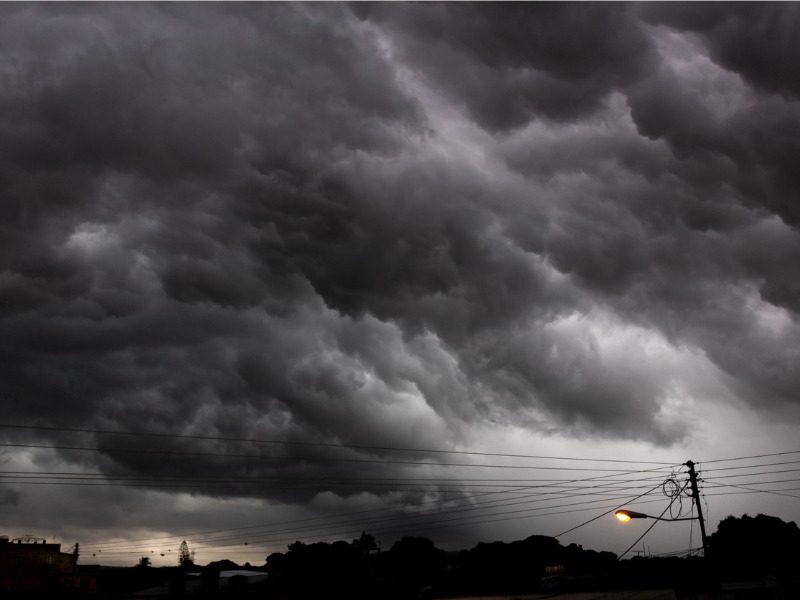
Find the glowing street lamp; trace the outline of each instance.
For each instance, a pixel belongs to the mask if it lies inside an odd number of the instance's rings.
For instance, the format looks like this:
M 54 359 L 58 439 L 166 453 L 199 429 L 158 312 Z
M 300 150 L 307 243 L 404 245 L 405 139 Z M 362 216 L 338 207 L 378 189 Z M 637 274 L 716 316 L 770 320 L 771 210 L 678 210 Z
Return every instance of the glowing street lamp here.
M 697 517 L 675 518 L 671 518 L 667 519 L 625 509 L 620 509 L 615 511 L 614 516 L 621 522 L 626 523 L 633 519 L 646 519 L 648 518 L 663 521 L 678 521 L 695 520 Z
M 615 511 L 615 517 L 621 522 L 626 523 L 632 519 L 643 518 L 648 518 L 649 515 L 642 513 L 622 509 Z

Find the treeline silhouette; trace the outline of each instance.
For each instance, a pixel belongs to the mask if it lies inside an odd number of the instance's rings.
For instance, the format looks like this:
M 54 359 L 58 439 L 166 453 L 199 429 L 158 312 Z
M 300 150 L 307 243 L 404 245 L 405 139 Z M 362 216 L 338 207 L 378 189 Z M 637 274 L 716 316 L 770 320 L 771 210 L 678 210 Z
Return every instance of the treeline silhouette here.
M 786 522 L 776 517 L 760 514 L 755 517 L 751 517 L 745 514 L 740 519 L 730 516 L 720 522 L 716 531 L 709 539 L 709 553 L 720 575 L 727 578 L 745 573 L 752 577 L 761 577 L 772 575 L 780 579 L 797 577 L 800 566 L 800 529 L 795 522 Z
M 617 557 L 611 553 L 586 550 L 574 544 L 564 547 L 556 539 L 543 536 L 532 536 L 520 541 L 480 543 L 471 549 L 449 554 L 437 548 L 430 539 L 419 537 L 405 537 L 394 543 L 388 551 L 377 552 L 377 544 L 371 535 L 364 533 L 360 538 L 349 543 L 345 542 L 303 544 L 299 542 L 290 545 L 286 553 L 276 553 L 268 556 L 266 568 L 270 575 L 270 586 L 277 597 L 290 599 L 320 597 L 402 599 L 446 594 L 519 593 L 538 591 L 547 585 L 548 575 L 558 577 L 567 571 L 580 576 L 600 575 L 613 567 Z
M 800 530 L 795 523 L 764 515 L 723 519 L 715 533 L 709 537 L 709 556 L 640 556 L 620 561 L 614 553 L 590 550 L 575 544 L 564 546 L 555 538 L 534 535 L 519 541 L 480 543 L 469 549 L 445 553 L 426 537 L 404 537 L 382 551 L 373 535 L 366 533 L 350 541 L 303 543 L 299 541 L 289 545 L 286 552 L 271 553 L 263 566 L 247 568 L 266 572 L 270 576 L 248 592 L 226 592 L 219 588 L 198 594 L 203 597 L 255 597 L 280 600 L 297 600 L 314 598 L 360 600 L 379 598 L 389 600 L 479 595 L 510 595 L 543 592 L 569 592 L 638 589 L 674 589 L 679 598 L 711 597 L 724 581 L 772 582 L 787 597 L 800 597 Z M 191 570 L 212 582 L 219 572 L 239 568 L 235 563 L 223 559 L 202 567 L 187 561 L 182 567 L 154 568 L 143 562 L 132 568 L 106 571 L 99 587 L 107 597 L 115 597 L 162 582 L 170 581 L 171 596 L 197 595 L 180 586 Z

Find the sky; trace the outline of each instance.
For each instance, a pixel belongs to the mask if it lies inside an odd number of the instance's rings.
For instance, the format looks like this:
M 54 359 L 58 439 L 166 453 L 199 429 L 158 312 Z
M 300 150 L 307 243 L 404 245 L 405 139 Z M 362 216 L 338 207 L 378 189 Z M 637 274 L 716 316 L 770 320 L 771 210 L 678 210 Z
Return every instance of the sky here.
M 621 494 L 633 497 L 655 486 L 642 508 L 659 512 L 670 504 L 658 485 L 689 458 L 700 463 L 710 532 L 726 514 L 763 513 L 799 520 L 797 453 L 720 463 L 714 460 L 798 451 L 800 360 L 800 220 L 798 158 L 800 154 L 800 7 L 795 4 L 704 3 L 458 4 L 12 3 L 0 9 L 0 535 L 31 534 L 83 547 L 81 561 L 132 565 L 141 554 L 170 565 L 185 537 L 201 562 L 226 557 L 258 563 L 293 540 L 345 539 L 373 530 L 385 549 L 400 535 L 427 535 L 445 549 L 561 532 L 590 518 Z M 644 529 L 603 518 L 558 539 L 622 553 Z M 696 523 L 661 524 L 643 542 L 654 553 L 699 546 Z

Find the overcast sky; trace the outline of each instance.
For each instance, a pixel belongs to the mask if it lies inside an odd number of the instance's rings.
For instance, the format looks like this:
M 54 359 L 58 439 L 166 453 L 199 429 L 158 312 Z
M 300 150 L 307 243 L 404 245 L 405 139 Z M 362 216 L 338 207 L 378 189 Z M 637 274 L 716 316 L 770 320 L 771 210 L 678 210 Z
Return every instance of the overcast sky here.
M 680 463 L 797 450 L 800 415 L 800 231 L 800 44 L 800 6 L 793 4 L 104 4 L 14 4 L 0 6 L 0 410 L 4 424 L 423 449 L 448 449 Z M 0 535 L 31 533 L 93 550 L 125 541 L 388 507 L 398 513 L 467 501 L 435 487 L 401 492 L 356 477 L 588 478 L 599 473 L 397 464 L 401 461 L 644 469 L 647 465 L 550 462 L 464 455 L 0 428 L 3 443 L 98 448 L 102 451 L 0 447 L 1 470 L 170 477 L 302 482 L 244 490 L 230 484 L 205 488 L 21 485 L 0 481 Z M 593 515 L 578 512 L 497 522 L 408 527 L 379 535 L 385 545 L 401 533 L 427 534 L 445 547 L 559 532 Z M 732 511 L 800 518 L 799 498 L 764 494 L 707 497 L 712 524 Z M 635 539 L 632 530 L 602 520 L 563 539 L 619 552 Z M 197 553 L 200 563 L 225 555 L 255 562 L 286 545 L 279 541 Z M 688 547 L 688 525 L 658 528 L 647 539 L 655 552 Z

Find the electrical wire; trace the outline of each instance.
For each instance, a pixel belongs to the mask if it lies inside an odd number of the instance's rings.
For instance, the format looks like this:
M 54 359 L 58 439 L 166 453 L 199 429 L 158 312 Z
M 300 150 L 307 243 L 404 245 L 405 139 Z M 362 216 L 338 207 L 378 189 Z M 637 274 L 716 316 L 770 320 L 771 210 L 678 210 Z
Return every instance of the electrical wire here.
M 479 511 L 484 511 L 488 508 L 492 509 L 534 504 L 540 502 L 575 499 L 586 496 L 593 496 L 592 500 L 583 500 L 571 503 L 537 507 L 525 510 L 540 510 L 578 505 L 596 502 L 597 494 L 589 493 L 573 494 L 542 498 L 508 501 L 501 500 L 475 503 L 466 505 L 463 504 L 429 513 L 404 514 L 392 517 L 384 517 L 380 516 L 364 519 L 329 522 L 322 525 L 317 524 L 299 528 L 301 530 L 325 528 L 342 525 L 357 524 L 363 528 L 373 521 L 419 520 L 446 515 Z M 269 529 L 265 531 L 250 531 L 246 534 L 237 534 L 208 537 L 196 541 L 213 541 L 217 542 L 256 535 L 272 535 L 278 533 L 286 533 L 299 530 L 296 528 L 287 530 L 283 529 Z M 609 499 L 613 500 L 628 497 L 617 495 L 610 498 L 601 498 L 604 500 Z
M 638 472 L 630 469 L 613 469 L 590 467 L 573 467 L 495 464 L 465 463 L 418 461 L 386 459 L 377 459 L 295 456 L 267 456 L 256 454 L 243 454 L 216 452 L 189 452 L 185 451 L 118 448 L 99 448 L 83 446 L 73 446 L 49 444 L 27 444 L 2 442 L 0 447 L 64 450 L 69 451 L 85 451 L 111 454 L 115 453 L 166 456 L 184 456 L 226 458 L 241 458 L 288 462 L 339 463 L 419 465 L 434 467 L 496 468 L 505 469 L 558 470 L 625 473 Z
M 754 481 L 736 482 L 740 485 L 761 485 L 777 483 L 784 483 L 795 482 L 800 481 L 800 478 L 792 478 L 788 479 L 782 479 L 766 481 Z M 703 479 L 703 482 L 710 482 L 725 478 L 726 477 L 719 477 L 713 478 Z
M 564 489 L 563 487 L 558 489 L 545 492 L 540 492 L 533 494 L 529 494 L 529 497 L 536 497 L 545 496 L 563 493 L 571 488 Z M 471 507 L 477 504 L 479 505 L 492 504 L 492 503 L 496 504 L 509 501 L 502 499 L 497 500 L 492 500 L 484 502 L 473 502 L 467 506 Z M 251 531 L 246 535 L 251 536 L 257 532 L 252 530 L 276 525 L 277 524 L 265 524 L 258 526 L 248 527 Z M 572 493 L 565 497 L 575 497 L 589 495 L 599 495 L 591 492 L 585 492 L 581 494 Z M 178 537 L 198 537 L 195 535 L 184 534 L 184 536 L 175 536 Z M 387 513 L 393 509 L 389 508 L 387 509 L 376 509 Z M 601 488 L 605 487 L 603 483 L 595 485 L 595 487 Z M 426 503 L 426 504 L 437 503 L 440 501 L 435 500 Z M 596 480 L 605 476 L 598 476 L 590 479 Z M 152 539 L 146 539 L 143 543 L 150 543 Z M 219 530 L 219 532 L 224 534 L 227 530 Z M 630 480 L 632 484 L 638 480 Z M 396 508 L 403 508 L 401 505 Z M 318 519 L 323 519 L 326 517 L 321 517 Z M 587 488 L 578 488 L 582 490 Z M 520 500 L 520 498 L 516 498 L 515 500 Z M 549 498 L 553 500 L 558 498 Z M 211 534 L 216 532 L 207 532 Z M 642 486 L 634 486 L 638 488 Z M 503 492 L 497 492 L 498 494 Z M 454 508 L 460 508 L 458 506 Z M 338 516 L 334 516 L 335 519 Z
M 379 532 L 381 525 L 398 521 L 397 526 L 406 527 L 410 526 L 425 527 L 431 524 L 448 523 L 459 521 L 470 521 L 487 517 L 526 513 L 524 514 L 537 513 L 545 510 L 572 507 L 588 504 L 596 505 L 596 500 L 582 500 L 582 501 L 530 508 L 525 508 L 495 512 L 490 512 L 479 515 L 463 515 L 442 519 L 446 515 L 456 515 L 460 513 L 485 509 L 480 507 L 441 511 L 435 513 L 419 515 L 402 515 L 394 517 L 340 522 L 335 522 L 320 526 L 314 526 L 262 532 L 248 538 L 249 543 L 271 542 L 275 536 L 304 534 L 311 535 L 317 535 L 330 529 L 349 527 L 343 531 L 350 531 L 350 527 L 361 530 L 369 529 L 373 532 L 376 524 Z M 218 547 L 227 545 L 232 546 L 240 545 L 244 539 L 239 536 L 223 537 L 224 538 L 194 540 L 194 545 L 198 547 L 205 543 L 213 543 Z M 514 502 L 490 508 L 504 508 L 515 505 Z M 625 498 L 627 496 L 619 496 L 610 500 Z M 233 540 L 239 543 L 224 544 Z
M 794 454 L 800 454 L 800 450 L 790 450 L 792 451 L 787 451 L 772 453 L 726 458 L 717 459 L 711 460 L 704 460 L 702 464 L 707 464 L 723 462 L 728 462 L 742 460 L 779 456 L 789 455 Z
M 763 463 L 751 465 L 736 466 L 730 467 L 715 468 L 711 469 L 704 469 L 705 473 L 714 472 L 736 470 L 746 469 L 760 467 L 780 466 L 784 465 L 793 464 L 800 464 L 800 460 L 794 460 L 790 461 L 786 461 L 767 463 Z
M 662 512 L 637 540 L 622 553 L 616 560 L 622 560 L 626 556 L 628 552 L 636 546 L 653 528 L 670 509 L 673 503 L 680 497 L 680 493 L 672 497 L 672 499 L 666 508 Z M 681 493 L 688 486 L 689 482 L 687 482 L 680 491 Z
M 671 508 L 674 502 L 670 503 L 670 516 L 672 520 L 678 520 L 682 519 L 684 515 L 683 498 L 685 494 L 686 485 L 681 486 L 677 478 L 680 474 L 674 473 L 664 481 L 662 485 L 662 492 L 664 496 L 678 501 L 678 511 L 676 515 Z
M 711 480 L 706 480 L 706 483 L 713 486 L 721 486 L 728 487 L 737 488 L 751 492 L 774 494 L 779 496 L 788 497 L 796 499 L 800 499 L 800 496 L 791 494 L 782 493 L 777 491 L 771 490 L 761 490 L 743 486 L 742 485 L 721 483 L 715 482 Z
M 627 502 L 614 508 L 609 511 L 604 512 L 596 516 L 554 536 L 556 538 L 576 530 L 608 514 L 613 511 L 633 502 L 657 489 L 662 484 L 660 484 L 633 498 Z
M 775 474 L 781 473 L 800 472 L 800 468 L 796 468 L 794 469 L 784 469 L 765 471 L 749 472 L 747 473 L 733 474 L 714 476 L 713 477 L 717 479 L 728 478 L 736 478 L 752 476 L 757 476 Z
M 466 480 L 462 482 L 450 479 L 441 480 L 431 479 L 414 480 L 410 478 L 395 480 L 388 478 L 377 479 L 317 478 L 178 478 L 123 476 L 105 476 L 101 474 L 83 475 L 76 474 L 64 475 L 57 475 L 34 472 L 0 472 L 0 483 L 15 484 L 92 485 L 123 485 L 143 487 L 171 487 L 208 488 L 221 487 L 228 489 L 269 486 L 269 489 L 314 489 L 340 487 L 344 488 L 351 487 L 374 489 L 403 490 L 413 490 L 412 486 L 428 486 L 422 490 L 446 489 L 467 490 L 517 487 L 521 490 L 544 487 L 561 487 L 575 480 L 561 479 L 508 479 Z M 617 485 L 631 483 L 630 479 L 608 479 L 603 486 L 613 490 Z M 649 477 L 636 479 L 632 481 L 654 480 L 658 478 Z M 578 484 L 569 487 L 580 487 Z
M 468 489 L 477 487 L 484 488 L 506 488 L 513 486 L 522 489 L 547 486 L 560 487 L 567 485 L 571 487 L 580 487 L 580 481 L 590 482 L 603 478 L 604 486 L 613 489 L 616 484 L 627 484 L 633 481 L 653 480 L 659 477 L 647 477 L 631 480 L 628 474 L 621 475 L 611 474 L 583 479 L 547 478 L 441 478 L 415 477 L 375 477 L 297 476 L 264 477 L 257 475 L 246 477 L 174 477 L 100 473 L 15 470 L 13 471 L 0 471 L 0 481 L 15 482 L 21 483 L 24 479 L 36 482 L 85 482 L 89 483 L 118 482 L 146 485 L 179 484 L 188 484 L 227 485 L 233 483 L 241 485 L 258 485 L 267 484 L 271 486 L 281 485 L 287 487 L 358 486 L 370 487 L 387 486 L 397 487 L 426 485 L 430 488 L 445 488 Z M 653 472 L 648 469 L 636 473 Z
M 507 511 L 494 514 L 499 515 L 515 514 L 513 517 L 507 517 L 486 519 L 478 516 L 466 517 L 461 517 L 417 524 L 427 531 L 444 527 L 452 527 L 454 522 L 461 521 L 458 525 L 475 525 L 563 514 L 582 512 L 596 508 L 596 506 L 543 513 L 536 511 L 554 507 L 541 507 L 537 509 Z M 341 536 L 356 535 L 364 529 L 359 526 L 334 532 L 330 532 L 322 536 L 310 532 L 306 537 L 312 537 L 318 541 L 325 539 L 341 539 Z M 298 537 L 303 538 L 303 535 L 287 537 L 282 539 L 260 539 L 250 540 L 247 545 L 266 543 L 273 545 L 298 541 Z M 398 526 L 370 528 L 372 534 L 388 533 L 398 531 L 408 531 L 409 524 L 396 525 Z M 142 550 L 132 550 L 128 551 L 119 551 L 103 552 L 103 554 L 116 555 L 132 555 L 139 554 Z M 241 547 L 242 543 L 234 544 L 216 544 L 213 549 Z M 205 551 L 206 547 L 202 544 L 195 544 L 194 547 Z M 639 504 L 651 502 L 659 500 L 640 501 Z M 524 517 L 518 513 L 531 513 Z M 625 504 L 633 504 L 632 501 Z
M 570 489 L 570 484 L 586 484 L 590 482 L 595 482 L 609 479 L 615 475 L 604 474 L 581 479 L 577 479 L 549 486 L 539 486 L 548 488 Z M 195 537 L 200 535 L 231 531 L 236 530 L 249 530 L 271 526 L 277 523 L 268 523 L 238 528 L 207 531 L 203 532 L 187 533 L 174 537 Z M 403 509 L 404 505 L 395 505 L 397 506 L 378 509 L 369 509 L 365 511 L 358 511 L 334 515 L 333 518 L 355 514 L 361 514 L 380 511 L 384 512 L 388 512 L 394 509 Z M 652 477 L 644 477 L 642 478 L 627 480 L 630 483 L 652 480 Z M 661 469 L 659 468 L 641 470 L 641 473 L 652 473 Z M 439 499 L 419 503 L 418 505 L 440 503 Z M 502 494 L 506 490 L 494 492 L 485 492 L 481 495 Z M 144 543 L 152 543 L 153 538 L 146 538 L 141 541 Z M 604 486 L 605 481 L 595 485 L 599 488 Z M 309 520 L 329 518 L 329 517 L 313 517 Z M 160 538 L 163 540 L 176 539 L 172 537 L 168 538 Z
M 278 484 L 285 485 L 314 483 L 336 485 L 359 485 L 368 486 L 391 485 L 403 486 L 408 485 L 425 485 L 447 487 L 506 487 L 510 485 L 524 487 L 523 484 L 536 483 L 537 487 L 543 483 L 570 483 L 576 480 L 560 478 L 438 478 L 416 477 L 357 477 L 325 476 L 291 476 L 265 477 L 255 473 L 249 477 L 176 477 L 159 475 L 149 476 L 129 474 L 107 474 L 96 472 L 69 472 L 16 470 L 14 471 L 0 471 L 0 478 L 23 480 L 84 481 L 125 481 L 151 483 L 225 484 L 230 483 L 258 483 L 274 485 Z M 605 482 L 612 483 L 630 483 L 629 479 L 609 479 Z
M 598 486 L 567 486 L 583 481 L 606 477 L 621 477 L 660 469 L 642 470 L 519 464 L 485 464 L 346 457 L 287 456 L 131 448 L 101 448 L 81 446 L 10 443 L 0 443 L 4 447 L 30 448 L 107 453 L 124 453 L 160 456 L 194 456 L 228 458 L 249 458 L 270 461 L 305 461 L 313 463 L 343 462 L 448 467 L 582 471 L 607 474 L 582 480 L 556 479 L 414 478 L 297 478 L 297 486 L 285 489 L 317 489 L 327 486 L 350 486 L 373 487 L 385 491 L 449 493 L 462 495 L 472 493 L 470 500 L 473 504 L 430 513 L 358 520 L 359 523 L 376 521 L 385 524 L 395 520 L 403 522 L 416 520 L 419 526 L 432 530 L 437 521 L 426 523 L 426 519 L 457 514 L 462 516 L 441 520 L 443 528 L 462 521 L 481 523 L 542 516 L 541 511 L 576 506 L 597 501 L 587 501 L 475 515 L 464 515 L 469 512 L 585 496 L 603 498 L 621 490 L 647 486 L 613 487 L 613 483 L 628 484 L 639 480 L 609 480 Z M 241 478 L 177 478 L 66 472 L 4 472 L 0 473 L 0 484 L 19 485 L 47 485 L 160 487 L 238 490 L 252 492 L 279 481 L 286 484 L 291 480 L 262 478 L 257 481 L 248 481 Z M 192 435 L 19 425 L 0 423 L 0 428 L 159 438 L 378 451 L 502 457 L 503 458 L 663 465 L 662 469 L 678 465 L 664 462 L 535 455 L 426 448 L 412 448 Z M 796 479 L 739 482 L 735 484 L 716 482 L 717 479 L 754 477 L 800 471 L 800 469 L 752 470 L 800 463 L 800 459 L 784 461 L 704 469 L 703 474 L 737 470 L 745 473 L 712 476 L 704 479 L 709 485 L 738 488 L 740 492 L 716 492 L 708 495 L 728 495 L 750 493 L 767 493 L 799 499 L 797 495 L 780 493 L 799 489 L 765 490 L 745 486 L 800 481 Z M 208 540 L 212 542 L 230 539 L 230 531 L 251 530 L 245 537 L 256 535 L 277 535 L 287 531 L 322 531 L 354 522 L 324 522 L 299 529 L 255 532 L 256 526 L 217 530 L 229 536 Z M 660 486 L 671 500 L 661 517 L 668 511 L 673 518 L 673 505 L 678 502 L 678 515 L 682 515 L 685 484 L 676 495 L 677 481 L 673 478 L 672 483 L 663 482 L 626 502 L 632 504 L 644 497 Z M 703 465 L 800 454 L 800 450 L 702 461 Z M 473 497 L 489 494 L 524 494 L 533 488 L 548 489 L 552 491 L 517 496 L 513 502 L 503 499 L 474 503 Z M 586 525 L 620 508 L 624 503 L 555 536 L 559 537 Z M 532 513 L 529 517 L 514 517 L 474 521 L 486 517 Z M 623 558 L 655 525 L 656 521 L 618 559 Z M 540 485 L 504 487 L 511 483 L 535 483 Z M 685 553 L 691 554 L 693 528 L 690 528 L 689 550 Z M 530 501 L 525 498 L 545 495 L 552 497 Z M 544 514 L 559 514 L 584 511 L 591 508 Z M 391 508 L 353 512 L 387 511 Z M 331 517 L 313 517 L 309 520 L 323 520 Z M 578 494 L 587 488 L 595 491 Z M 442 498 L 430 502 L 441 504 Z M 482 491 L 489 487 L 502 489 Z M 690 512 L 694 516 L 694 502 Z
M 800 487 L 793 487 L 789 488 L 781 488 L 769 490 L 761 490 L 753 489 L 749 491 L 723 492 L 716 492 L 704 493 L 704 496 L 714 496 L 737 495 L 754 494 L 758 493 L 771 492 L 796 491 L 800 491 Z
M 276 445 L 353 449 L 358 450 L 369 450 L 441 454 L 447 454 L 537 459 L 623 463 L 636 464 L 671 465 L 675 462 L 653 461 L 638 461 L 623 459 L 608 459 L 520 454 L 510 453 L 488 452 L 390 446 L 377 446 L 339 443 L 298 441 L 257 438 L 248 438 L 161 433 L 155 432 L 141 432 L 69 427 L 61 427 L 0 423 L 0 428 L 59 432 L 64 433 L 90 433 L 94 434 L 149 437 L 176 439 L 185 439 L 209 441 L 219 441 Z

